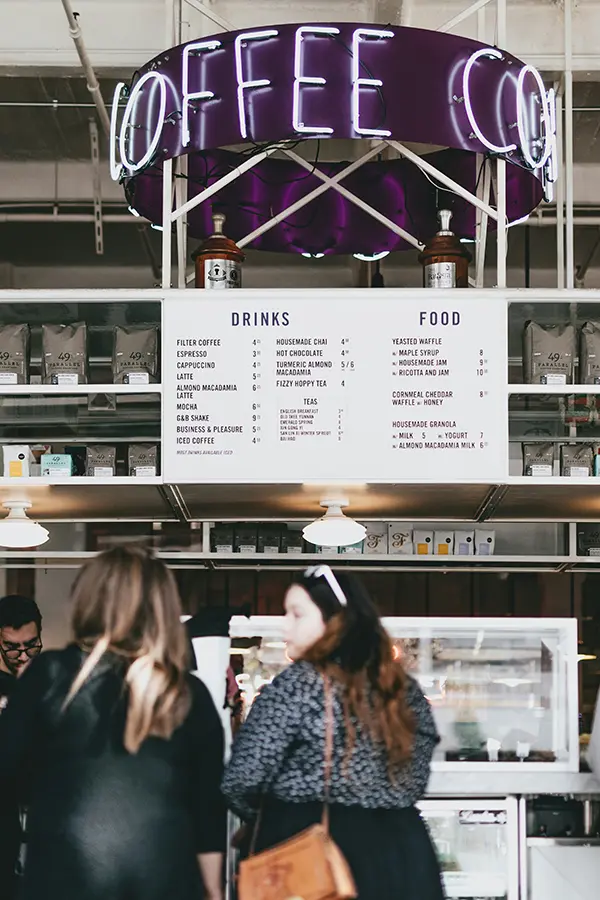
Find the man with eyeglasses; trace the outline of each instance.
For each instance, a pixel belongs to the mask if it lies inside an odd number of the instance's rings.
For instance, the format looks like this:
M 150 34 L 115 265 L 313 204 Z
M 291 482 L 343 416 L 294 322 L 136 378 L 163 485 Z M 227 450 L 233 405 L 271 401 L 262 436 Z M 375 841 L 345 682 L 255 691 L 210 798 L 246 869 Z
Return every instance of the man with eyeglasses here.
M 6 706 L 19 677 L 30 663 L 42 650 L 41 630 L 42 618 L 37 604 L 31 599 L 17 595 L 10 595 L 0 599 L 0 715 Z M 17 797 L 13 795 L 9 786 L 0 784 L 0 897 L 4 900 L 13 900 L 17 887 L 16 873 L 21 841 L 21 826 Z

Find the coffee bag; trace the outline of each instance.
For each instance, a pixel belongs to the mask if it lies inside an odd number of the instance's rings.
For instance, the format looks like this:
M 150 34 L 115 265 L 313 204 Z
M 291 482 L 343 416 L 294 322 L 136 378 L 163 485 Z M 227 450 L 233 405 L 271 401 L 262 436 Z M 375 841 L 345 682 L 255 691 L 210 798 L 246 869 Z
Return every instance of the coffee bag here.
M 69 325 L 42 325 L 42 380 L 44 384 L 59 384 L 70 385 L 87 383 L 87 327 L 85 323 L 80 322 Z
M 569 384 L 573 382 L 573 372 L 576 349 L 576 333 L 573 325 L 542 326 L 530 320 L 525 326 L 523 338 L 523 373 L 525 383 L 554 385 L 561 384 Z
M 528 443 L 523 445 L 523 474 L 527 476 L 540 477 L 551 477 L 553 474 L 554 456 L 554 443 Z
M 593 473 L 594 459 L 594 453 L 591 445 L 581 444 L 572 444 L 561 446 L 561 475 L 567 477 L 591 477 Z
M 112 370 L 113 374 L 113 382 L 117 384 L 143 384 L 156 383 L 158 379 L 158 328 L 154 326 L 135 326 L 115 326 L 114 337 Z
M 30 337 L 30 327 L 26 324 L 0 326 L 0 384 L 29 384 Z
M 158 448 L 156 444 L 130 444 L 128 450 L 128 471 L 130 476 L 135 477 L 155 477 L 158 472 Z
M 600 384 L 600 323 L 591 321 L 587 321 L 583 326 L 580 332 L 579 363 L 579 382 L 582 384 Z
M 86 475 L 93 477 L 111 477 L 115 475 L 116 467 L 116 447 L 104 444 L 86 446 Z

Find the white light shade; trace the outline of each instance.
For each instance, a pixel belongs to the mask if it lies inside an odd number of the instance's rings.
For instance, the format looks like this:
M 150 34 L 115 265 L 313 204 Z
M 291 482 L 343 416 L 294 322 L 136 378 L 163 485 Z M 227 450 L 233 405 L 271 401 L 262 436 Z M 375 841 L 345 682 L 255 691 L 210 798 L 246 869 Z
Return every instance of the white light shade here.
M 364 526 L 343 514 L 340 503 L 327 503 L 321 504 L 328 507 L 324 516 L 314 521 L 303 529 L 303 537 L 309 542 L 318 546 L 342 547 L 358 543 L 365 538 L 366 530 Z
M 25 510 L 31 507 L 30 502 L 20 501 L 7 501 L 2 504 L 10 512 L 4 519 L 0 520 L 0 547 L 11 549 L 19 549 L 36 547 L 47 542 L 49 538 L 49 532 L 42 526 L 27 517 Z

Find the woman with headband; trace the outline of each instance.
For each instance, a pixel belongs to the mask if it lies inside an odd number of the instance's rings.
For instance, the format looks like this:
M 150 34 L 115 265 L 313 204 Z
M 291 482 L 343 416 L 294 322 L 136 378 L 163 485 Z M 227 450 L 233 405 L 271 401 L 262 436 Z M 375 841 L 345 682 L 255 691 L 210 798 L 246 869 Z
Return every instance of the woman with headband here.
M 310 568 L 289 589 L 285 598 L 285 639 L 292 664 L 261 692 L 236 740 L 222 786 L 230 807 L 247 822 L 253 822 L 261 810 L 255 848 L 258 852 L 281 843 L 321 820 L 324 801 L 328 800 L 331 835 L 351 867 L 359 900 L 443 900 L 439 867 L 430 837 L 415 805 L 424 794 L 429 777 L 432 754 L 439 739 L 429 705 L 418 685 L 394 658 L 391 641 L 380 621 L 375 607 L 359 581 L 350 575 L 335 575 L 328 566 Z M 333 746 L 330 779 L 325 780 L 325 697 L 328 684 L 333 692 Z

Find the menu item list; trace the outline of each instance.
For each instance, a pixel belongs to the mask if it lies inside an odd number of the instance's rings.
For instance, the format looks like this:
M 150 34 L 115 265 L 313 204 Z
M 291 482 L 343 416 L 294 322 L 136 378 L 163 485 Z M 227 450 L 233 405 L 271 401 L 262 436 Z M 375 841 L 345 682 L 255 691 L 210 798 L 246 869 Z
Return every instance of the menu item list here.
M 507 447 L 505 307 L 501 299 L 482 302 L 468 295 L 395 299 L 393 290 L 380 299 L 367 292 L 244 291 L 218 300 L 199 298 L 197 294 L 166 302 L 164 332 L 164 471 L 166 480 L 172 483 L 350 481 L 388 482 L 501 479 L 508 473 Z

